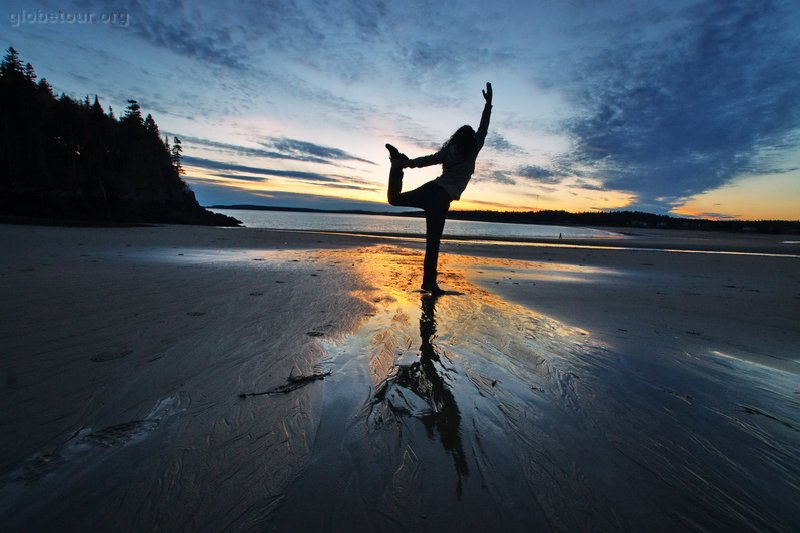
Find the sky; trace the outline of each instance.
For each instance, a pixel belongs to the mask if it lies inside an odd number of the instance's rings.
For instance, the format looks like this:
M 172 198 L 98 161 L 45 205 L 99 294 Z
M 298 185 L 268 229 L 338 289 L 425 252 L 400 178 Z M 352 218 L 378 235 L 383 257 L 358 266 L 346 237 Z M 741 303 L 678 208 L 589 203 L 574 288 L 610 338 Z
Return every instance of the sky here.
M 462 124 L 478 125 L 483 105 L 482 88 L 491 80 L 494 90 L 492 121 L 471 183 L 453 209 L 527 210 L 556 209 L 576 211 L 629 209 L 691 217 L 800 220 L 800 3 L 796 0 L 653 1 L 549 0 L 511 2 L 445 1 L 242 1 L 237 3 L 163 0 L 141 1 L 10 2 L 0 7 L 0 45 L 15 48 L 56 90 L 76 98 L 96 95 L 120 117 L 128 99 L 136 99 L 166 133 L 183 141 L 186 178 L 202 205 L 252 204 L 333 209 L 392 210 L 385 202 L 389 163 L 384 144 L 390 142 L 412 157 L 434 153 Z M 416 187 L 439 175 L 440 167 L 406 170 L 405 188 Z

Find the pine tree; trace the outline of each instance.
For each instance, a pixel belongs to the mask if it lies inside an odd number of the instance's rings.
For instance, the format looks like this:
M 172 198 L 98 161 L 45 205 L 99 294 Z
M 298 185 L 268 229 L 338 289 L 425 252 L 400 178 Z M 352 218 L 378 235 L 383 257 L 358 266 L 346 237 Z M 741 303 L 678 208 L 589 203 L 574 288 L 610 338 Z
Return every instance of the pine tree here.
M 181 140 L 177 137 L 173 137 L 173 144 L 171 152 L 171 158 L 173 166 L 178 175 L 182 175 L 185 171 L 182 165 L 182 149 Z
M 100 103 L 97 95 L 95 95 L 94 101 L 91 107 L 91 111 L 96 115 L 102 115 L 103 113 L 103 109 Z
M 122 117 L 121 122 L 123 122 L 138 125 L 143 125 L 143 120 L 140 109 L 141 109 L 136 100 L 131 99 L 127 101 L 129 105 L 126 109 L 126 114 Z
M 160 139 L 160 133 L 158 127 L 153 118 L 151 114 L 148 114 L 144 121 L 144 125 L 148 133 L 155 137 L 156 139 Z
M 37 85 L 39 92 L 41 95 L 47 98 L 53 98 L 53 88 L 46 79 L 47 78 L 42 78 Z
M 35 83 L 37 77 L 35 73 L 34 69 L 31 63 L 27 63 L 25 67 L 24 73 L 25 77 L 29 82 L 34 83 Z
M 17 74 L 23 74 L 23 67 L 17 51 L 13 47 L 9 47 L 5 56 L 0 66 L 0 76 L 7 76 Z

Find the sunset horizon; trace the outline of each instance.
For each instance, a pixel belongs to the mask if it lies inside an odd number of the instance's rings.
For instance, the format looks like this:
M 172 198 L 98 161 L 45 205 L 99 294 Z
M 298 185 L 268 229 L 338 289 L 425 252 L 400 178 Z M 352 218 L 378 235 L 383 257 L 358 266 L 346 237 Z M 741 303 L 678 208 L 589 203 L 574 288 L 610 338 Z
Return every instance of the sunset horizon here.
M 468 3 L 454 17 L 458 32 L 432 15 L 426 28 L 412 24 L 413 7 L 341 8 L 299 4 L 295 12 L 276 6 L 245 5 L 235 11 L 211 4 L 153 9 L 92 2 L 59 9 L 11 2 L 0 35 L 4 48 L 14 47 L 56 91 L 78 100 L 97 95 L 103 107 L 120 115 L 131 98 L 155 118 L 163 133 L 183 140 L 186 179 L 202 205 L 256 204 L 323 209 L 394 210 L 386 203 L 387 141 L 414 157 L 436 152 L 460 124 L 478 125 L 482 85 L 491 80 L 495 87 L 494 118 L 469 189 L 453 210 L 529 211 L 562 210 L 571 212 L 632 210 L 692 218 L 761 220 L 800 220 L 800 107 L 796 101 L 800 42 L 791 29 L 800 16 L 790 3 L 775 2 L 720 5 L 686 2 L 623 7 L 613 3 L 584 9 L 573 3 L 532 7 L 523 4 L 511 10 Z M 438 175 L 436 167 L 407 172 L 406 183 L 415 187 Z M 473 39 L 458 37 L 465 27 Z

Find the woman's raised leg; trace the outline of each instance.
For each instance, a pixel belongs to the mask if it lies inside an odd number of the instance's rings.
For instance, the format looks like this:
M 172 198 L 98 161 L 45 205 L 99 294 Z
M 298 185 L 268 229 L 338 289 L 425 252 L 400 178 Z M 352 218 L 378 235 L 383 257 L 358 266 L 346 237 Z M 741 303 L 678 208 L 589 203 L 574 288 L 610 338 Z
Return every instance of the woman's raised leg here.
M 414 204 L 400 203 L 409 199 L 401 198 L 402 186 L 402 182 L 404 174 L 402 163 L 409 158 L 398 151 L 395 147 L 390 144 L 385 144 L 386 147 L 390 154 L 391 168 L 390 166 L 389 180 L 387 194 L 387 200 L 390 205 L 404 205 L 418 207 L 424 207 L 415 203 Z
M 402 166 L 399 162 L 393 162 L 390 169 L 387 195 L 388 203 L 391 205 L 399 205 L 400 197 L 402 190 L 402 182 L 404 174 Z

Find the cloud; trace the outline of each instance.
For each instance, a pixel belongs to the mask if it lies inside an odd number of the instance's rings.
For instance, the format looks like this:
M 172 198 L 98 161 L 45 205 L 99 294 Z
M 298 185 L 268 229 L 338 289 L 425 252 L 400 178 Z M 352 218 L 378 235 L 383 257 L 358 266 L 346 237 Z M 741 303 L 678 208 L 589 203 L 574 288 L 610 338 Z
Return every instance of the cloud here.
M 777 144 L 796 150 L 799 144 L 796 135 L 800 126 L 800 108 L 797 104 L 797 88 L 800 84 L 800 41 L 795 30 L 800 23 L 800 13 L 794 2 L 758 1 L 702 2 L 682 12 L 671 23 L 686 21 L 659 39 L 644 40 L 640 32 L 634 32 L 615 46 L 608 45 L 576 66 L 563 84 L 581 111 L 563 125 L 576 144 L 568 163 L 587 167 L 611 189 L 630 191 L 638 197 L 637 206 L 665 212 L 687 197 L 719 187 L 743 173 L 759 173 L 774 169 L 775 159 L 766 148 Z
M 414 134 L 406 134 L 398 133 L 395 137 L 406 143 L 427 153 L 434 153 L 441 149 L 448 137 L 438 136 L 432 133 L 423 133 L 417 132 Z M 408 153 L 409 157 L 415 157 L 415 155 Z
M 527 165 L 516 170 L 516 174 L 527 179 L 538 183 L 554 185 L 560 183 L 563 179 L 561 175 L 549 169 L 536 165 Z
M 470 204 L 475 204 L 483 206 L 487 208 L 491 208 L 504 210 L 508 210 L 508 204 L 482 200 L 473 199 L 471 198 L 467 198 Z M 458 211 L 461 209 L 455 208 L 454 211 Z
M 607 187 L 600 185 L 594 184 L 586 180 L 580 178 L 575 180 L 574 186 L 581 189 L 599 191 L 608 191 Z
M 185 143 L 190 143 L 206 147 L 215 148 L 225 152 L 241 155 L 277 159 L 294 160 L 321 163 L 328 163 L 329 161 L 323 158 L 304 156 L 298 156 L 274 150 L 267 150 L 228 143 L 224 143 L 196 137 L 179 135 L 170 133 L 170 136 L 176 135 Z
M 265 55 L 275 62 L 285 61 L 350 82 L 372 76 L 386 56 L 406 59 L 398 64 L 413 72 L 421 66 L 428 71 L 449 55 L 451 64 L 453 59 L 446 36 L 440 36 L 436 44 L 429 44 L 431 38 L 417 39 L 419 31 L 412 31 L 416 23 L 406 29 L 407 40 L 400 47 L 395 42 L 398 24 L 414 14 L 415 7 L 381 2 L 367 3 L 351 0 L 333 3 L 314 1 L 246 1 L 237 3 L 235 9 L 225 3 L 193 2 L 175 2 L 168 0 L 154 0 L 146 2 L 84 0 L 76 2 L 84 9 L 88 6 L 105 11 L 114 10 L 129 14 L 130 25 L 124 29 L 144 41 L 179 55 L 241 73 L 257 70 L 263 65 Z M 457 16 L 440 6 L 430 5 L 425 8 L 438 13 L 432 26 L 433 33 L 454 33 L 450 26 L 454 18 L 461 18 L 460 30 L 469 21 L 475 25 L 466 12 Z M 392 47 L 380 48 L 374 44 L 393 43 Z M 382 51 L 380 59 L 376 57 L 376 51 Z
M 329 162 L 333 160 L 350 160 L 362 162 L 375 165 L 374 162 L 355 156 L 337 148 L 317 144 L 301 140 L 282 137 L 271 138 L 261 143 L 264 146 L 273 148 L 284 154 L 299 160 L 307 160 L 311 159 Z
M 212 170 L 217 170 L 241 172 L 259 175 L 271 176 L 289 178 L 301 180 L 309 180 L 321 182 L 339 183 L 340 179 L 317 173 L 312 172 L 289 170 L 262 168 L 228 163 L 190 156 L 183 156 L 183 162 L 185 166 L 192 166 Z
M 255 167 L 229 163 L 191 156 L 183 156 L 184 165 L 222 172 L 213 172 L 214 176 L 234 180 L 268 183 L 268 177 L 279 177 L 307 182 L 324 184 L 331 187 L 367 191 L 376 191 L 382 189 L 374 183 L 365 179 L 353 176 L 328 175 L 312 172 Z
M 510 175 L 514 173 L 511 171 L 500 169 L 492 169 L 492 164 L 491 163 L 485 168 L 481 167 L 473 175 L 471 181 L 474 183 L 492 182 L 504 185 L 516 185 L 517 181 Z
M 486 145 L 498 151 L 505 153 L 519 155 L 527 153 L 523 148 L 510 142 L 500 133 L 496 131 L 493 131 L 487 136 Z
M 291 160 L 326 164 L 330 164 L 336 161 L 343 161 L 352 160 L 375 165 L 374 162 L 358 157 L 338 148 L 322 145 L 296 139 L 291 139 L 283 137 L 271 137 L 260 143 L 265 149 L 256 148 L 226 143 L 195 137 L 177 135 L 182 141 L 239 155 L 276 159 Z M 176 135 L 170 132 L 169 136 Z
M 130 25 L 125 29 L 156 46 L 167 49 L 177 54 L 235 70 L 246 70 L 250 62 L 251 54 L 247 44 L 249 35 L 239 26 L 219 22 L 229 19 L 229 10 L 223 7 L 216 8 L 205 5 L 201 8 L 181 2 L 161 1 L 157 0 L 143 3 L 135 2 L 83 2 L 105 12 L 112 10 L 128 14 Z
M 246 175 L 230 173 L 226 173 L 215 173 L 212 175 L 219 177 L 236 180 L 254 182 L 267 182 L 268 178 L 261 176 Z

